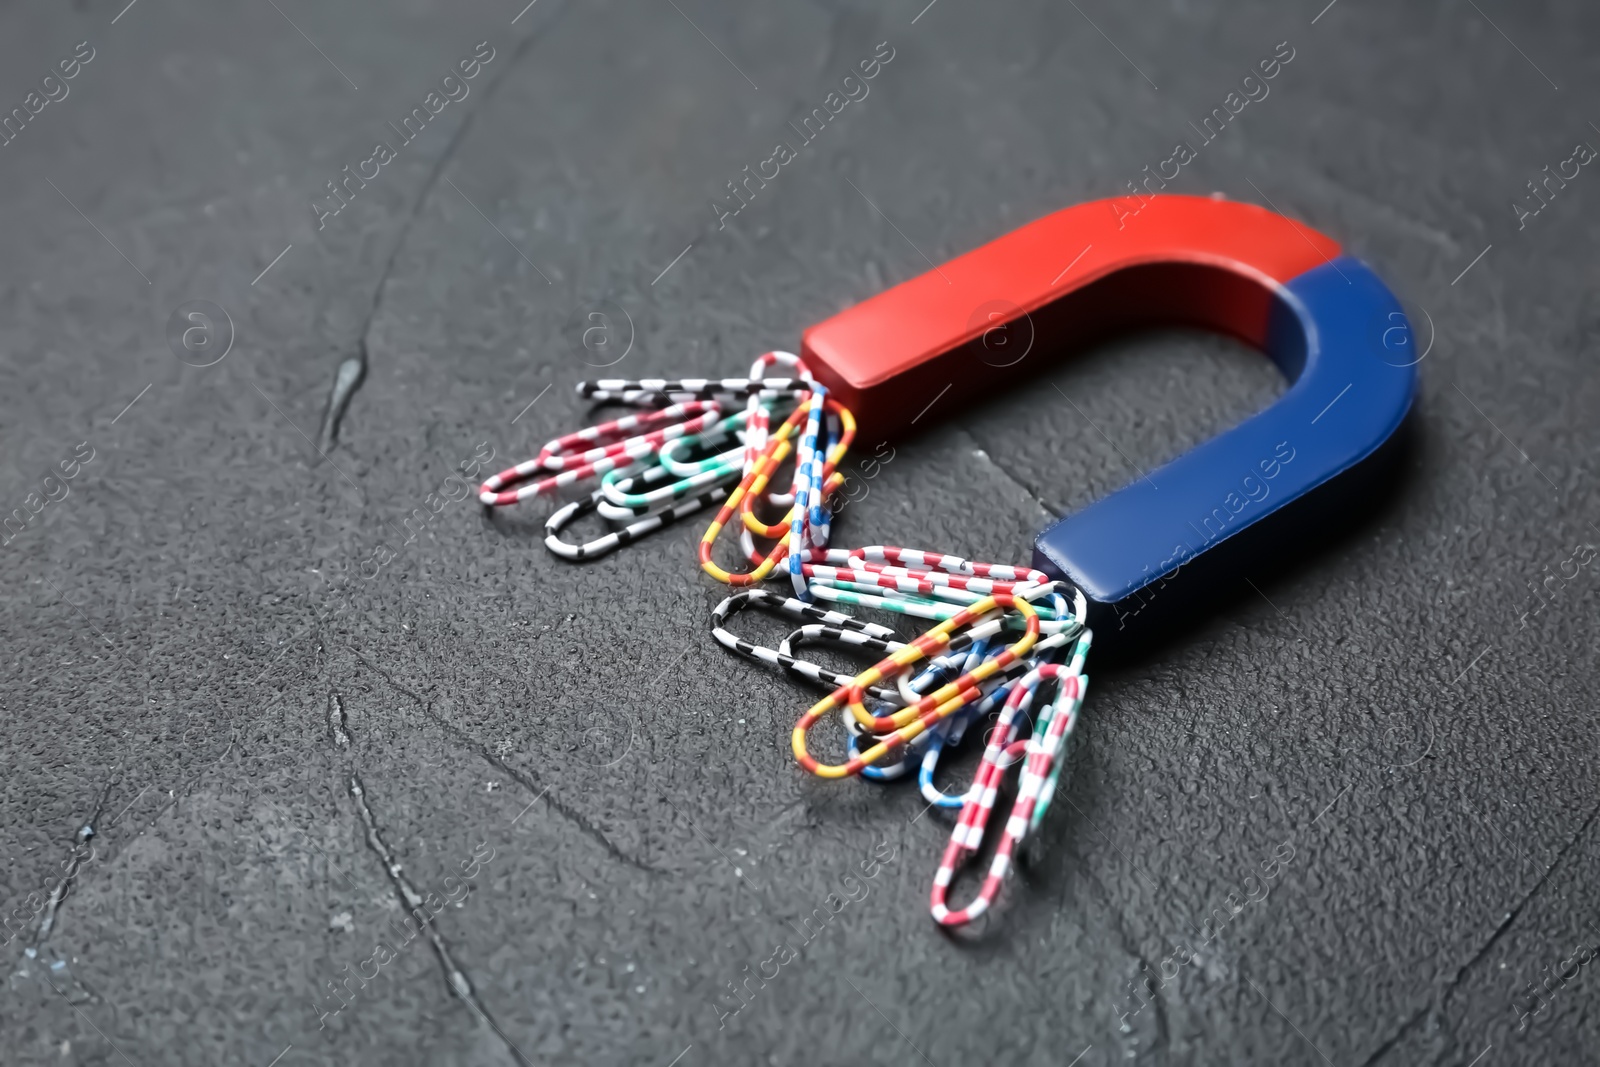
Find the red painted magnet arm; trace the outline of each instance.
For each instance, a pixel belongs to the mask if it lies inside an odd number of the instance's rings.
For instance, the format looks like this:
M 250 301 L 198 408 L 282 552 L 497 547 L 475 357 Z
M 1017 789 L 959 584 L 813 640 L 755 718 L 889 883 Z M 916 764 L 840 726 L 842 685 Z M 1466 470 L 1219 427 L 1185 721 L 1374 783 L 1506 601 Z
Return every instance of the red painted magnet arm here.
M 1340 255 L 1340 245 L 1324 235 L 1258 206 L 1210 198 L 1160 195 L 1141 202 L 1131 197 L 1091 202 L 1056 212 L 864 301 L 805 331 L 802 354 L 817 378 L 856 415 L 863 441 L 876 444 L 906 429 L 935 397 L 952 408 L 1034 369 L 1042 359 L 1122 330 L 1184 324 L 1228 333 L 1258 348 L 1265 346 L 1274 291 L 1285 282 Z

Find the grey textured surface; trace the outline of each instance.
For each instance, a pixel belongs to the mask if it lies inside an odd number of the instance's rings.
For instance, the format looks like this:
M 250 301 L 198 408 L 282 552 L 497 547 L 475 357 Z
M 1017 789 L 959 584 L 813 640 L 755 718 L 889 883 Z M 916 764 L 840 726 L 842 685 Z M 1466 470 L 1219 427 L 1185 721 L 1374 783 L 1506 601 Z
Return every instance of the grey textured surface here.
M 1586 169 L 1519 231 L 1512 200 L 1595 132 L 1584 103 L 1600 85 L 1593 10 L 1577 3 L 1022 3 L 624 3 L 178 4 L 97 0 L 0 12 L 0 104 L 9 110 L 81 39 L 96 55 L 0 155 L 0 488 L 8 514 L 82 441 L 95 457 L 5 548 L 0 895 L 13 923 L 0 1016 L 6 1063 L 719 1064 L 1500 1064 L 1593 1062 L 1600 977 L 1572 954 L 1596 943 L 1595 614 L 1594 524 L 1597 182 Z M 811 781 L 792 765 L 786 732 L 809 693 L 714 646 L 704 621 L 719 592 L 692 567 L 693 523 L 581 569 L 548 557 L 536 535 L 541 506 L 487 520 L 472 503 L 450 504 L 406 547 L 396 529 L 482 441 L 510 460 L 581 420 L 582 326 L 598 310 L 634 342 L 618 373 L 731 372 L 836 309 L 1054 208 L 1111 193 L 1156 161 L 1282 40 L 1296 58 L 1174 185 L 1271 204 L 1343 240 L 1391 282 L 1433 339 L 1403 491 L 1331 548 L 1243 594 L 1192 635 L 1096 678 L 1069 783 L 1035 853 L 984 930 L 947 938 L 926 918 L 926 890 L 948 826 L 908 789 Z M 1157 334 L 1102 348 L 909 442 L 840 522 L 841 543 L 902 543 L 1022 562 L 1035 529 L 1269 402 L 1280 386 L 1266 360 L 1211 338 Z M 726 230 L 707 205 L 884 40 L 894 60 Z M 308 205 L 483 40 L 496 52 L 477 79 L 319 233 Z M 384 852 L 423 895 L 473 865 L 473 889 L 333 1015 L 326 987 L 364 964 L 400 909 Z M 895 858 L 736 1016 L 718 1002 L 880 847 Z M 1276 853 L 1293 857 L 1138 1013 L 1129 989 Z M 187 367 L 168 350 L 168 315 L 195 298 L 225 307 L 237 337 L 222 363 Z M 365 352 L 370 367 L 325 461 L 313 447 L 336 366 Z M 1518 1033 L 1528 988 L 1571 960 L 1564 984 Z M 70 891 L 41 935 L 42 903 L 72 868 Z M 399 555 L 373 578 L 362 564 L 387 542 Z M 1540 612 L 1530 584 L 1565 570 Z

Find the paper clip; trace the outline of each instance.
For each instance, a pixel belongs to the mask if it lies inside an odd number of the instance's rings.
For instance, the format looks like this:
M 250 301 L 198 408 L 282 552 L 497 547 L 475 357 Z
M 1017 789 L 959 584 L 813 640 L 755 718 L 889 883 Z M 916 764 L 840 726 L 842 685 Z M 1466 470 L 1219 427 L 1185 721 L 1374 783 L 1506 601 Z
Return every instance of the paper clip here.
M 981 695 L 980 683 L 1010 663 L 1022 657 L 1039 640 L 1038 615 L 1025 598 L 1008 594 L 995 594 L 944 621 L 834 691 L 803 714 L 792 732 L 792 750 L 801 767 L 822 778 L 840 778 L 852 775 L 915 738 Z M 964 626 L 993 619 L 989 612 L 1013 607 L 1024 615 L 1027 627 L 1017 641 L 994 657 L 916 702 L 886 717 L 872 716 L 862 704 L 865 688 L 905 670 L 911 665 L 951 645 L 953 632 Z M 845 705 L 868 730 L 886 735 L 870 748 L 842 764 L 822 765 L 808 753 L 806 734 L 824 714 Z
M 879 654 L 892 653 L 906 646 L 898 639 L 885 639 L 851 628 L 842 627 L 835 622 L 805 624 L 788 633 L 777 645 L 778 658 L 787 657 L 793 662 L 779 665 L 830 690 L 849 683 L 850 676 L 841 674 L 795 656 L 795 649 L 805 644 L 833 643 L 851 650 L 863 650 Z M 876 691 L 885 699 L 893 699 L 897 696 L 890 689 L 884 688 Z M 850 619 L 860 625 L 858 620 L 842 613 L 828 613 L 839 619 Z M 795 598 L 785 598 L 794 603 L 817 607 Z
M 904 777 L 917 766 L 919 754 L 917 750 L 918 742 L 914 741 L 903 748 L 898 759 L 862 766 L 859 776 L 868 781 L 888 782 Z M 846 744 L 848 755 L 854 758 L 861 755 L 864 741 L 876 743 L 881 739 L 869 734 L 858 733 L 847 735 Z M 930 731 L 924 738 L 931 736 L 934 731 Z
M 947 683 L 952 677 L 969 672 L 981 662 L 989 645 L 988 640 L 978 639 L 963 653 L 959 652 L 931 660 L 926 669 L 916 676 L 902 675 L 897 679 L 900 698 L 905 704 L 914 703 L 930 688 Z M 958 724 L 963 729 L 971 714 L 971 710 L 963 710 L 905 745 L 900 760 L 885 766 L 874 764 L 862 767 L 859 776 L 868 781 L 887 781 L 901 778 L 922 760 L 917 749 L 931 749 L 942 744 L 946 730 Z M 865 730 L 846 707 L 839 712 L 848 735 L 848 754 L 853 757 L 860 756 L 863 736 L 875 742 L 883 739 Z
M 888 578 L 909 580 L 932 587 L 947 587 L 986 595 L 992 592 L 1013 592 L 1017 587 L 1047 584 L 1052 580 L 1047 574 L 1031 568 L 973 562 L 956 556 L 890 546 L 879 545 L 847 550 L 842 561 L 851 569 Z
M 742 574 L 731 573 L 712 561 L 711 554 L 720 532 L 740 509 L 747 495 L 763 493 L 773 473 L 792 449 L 789 439 L 808 412 L 804 404 L 795 410 L 773 435 L 752 469 L 746 472 L 702 537 L 698 550 L 698 558 L 703 570 L 717 580 L 732 585 L 752 585 L 768 577 L 776 567 L 779 560 L 789 554 L 789 543 L 793 536 L 792 526 L 752 571 Z M 827 408 L 839 416 L 841 427 L 839 439 L 829 448 L 821 469 L 824 497 L 843 483 L 843 476 L 834 469 L 854 438 L 855 425 L 849 411 L 827 400 Z M 802 498 L 798 494 L 791 513 L 802 515 Z
M 743 471 L 748 472 L 753 468 L 768 439 L 770 413 L 760 394 L 752 394 L 747 401 L 747 417 Z M 796 371 L 797 378 L 809 387 L 814 381 L 798 356 L 786 352 L 772 351 L 762 355 L 753 362 L 748 378 L 753 381 L 765 380 L 767 371 L 777 365 Z M 792 502 L 792 494 L 769 494 L 769 503 L 785 507 Z M 753 497 L 748 502 L 753 503 Z
M 545 545 L 553 553 L 572 562 L 593 559 L 625 546 L 699 511 L 721 499 L 722 486 L 714 486 L 698 495 L 680 501 L 660 510 L 632 513 L 640 517 L 619 530 L 613 530 L 594 540 L 580 544 L 563 541 L 560 535 L 568 524 L 585 515 L 596 512 L 604 502 L 602 498 L 603 490 L 595 489 L 587 499 L 568 503 L 548 517 L 545 524 Z M 641 478 L 657 473 L 661 468 L 655 468 Z
M 782 651 L 755 644 L 739 637 L 726 628 L 727 620 L 735 613 L 749 607 L 783 613 L 815 623 L 827 629 L 829 639 L 877 651 L 897 651 L 903 647 L 893 630 L 766 590 L 754 588 L 742 590 L 727 597 L 714 608 L 711 615 L 712 635 L 719 643 L 742 656 L 775 666 L 834 688 L 849 682 L 830 670 Z M 893 690 L 879 688 L 872 690 L 874 697 L 891 702 L 897 696 Z
M 819 386 L 810 396 L 806 405 L 806 423 L 796 455 L 795 499 L 790 511 L 788 566 L 795 594 L 802 598 L 808 597 L 806 581 L 800 569 L 807 549 L 825 544 L 828 530 L 825 519 L 819 530 L 817 522 L 823 511 L 821 506 L 823 474 L 821 469 L 823 449 L 819 445 L 826 399 L 825 391 Z
M 605 485 L 596 490 L 596 509 L 603 519 L 614 522 L 626 522 L 667 509 L 677 501 L 690 496 L 706 498 L 699 508 L 719 500 L 732 476 L 738 472 L 709 471 L 697 476 L 677 480 L 656 488 L 646 488 L 651 484 L 643 479 L 652 475 L 671 477 L 671 473 L 657 466 L 639 474 L 629 472 L 627 477 Z
M 919 792 L 932 805 L 948 809 L 960 809 L 966 801 L 967 791 L 960 794 L 947 794 L 937 788 L 933 780 L 938 762 L 946 746 L 960 745 L 969 726 L 982 715 L 977 710 L 952 717 L 944 723 L 930 731 L 931 738 L 923 754 L 918 771 Z
M 1064 741 L 1074 727 L 1086 679 L 1069 668 L 1046 663 L 1033 669 L 1016 684 L 999 720 L 992 730 L 976 780 L 966 796 L 959 819 L 938 867 L 929 899 L 933 919 L 945 926 L 961 926 L 981 916 L 995 901 L 1010 870 L 1016 849 L 1036 825 L 1035 806 L 1058 771 L 1055 765 Z M 962 861 L 980 847 L 988 818 L 995 805 L 1002 776 L 1015 759 L 1019 743 L 1023 757 L 1022 778 L 1005 829 L 978 895 L 962 909 L 952 910 L 947 905 L 948 890 Z M 1039 724 L 1025 744 L 1016 740 L 1019 715 L 1025 713 L 1041 680 L 1054 679 L 1060 684 L 1056 696 L 1041 711 Z
M 959 745 L 971 723 L 982 717 L 996 697 L 1010 690 L 998 686 L 984 701 L 953 716 L 929 732 L 931 736 L 920 762 L 918 774 L 919 791 L 931 804 L 946 808 L 960 809 L 966 795 L 954 796 L 943 793 L 934 786 L 933 778 L 939 759 L 947 745 Z M 973 644 L 967 655 L 965 670 L 969 669 L 984 658 L 990 646 L 990 641 L 980 639 Z
M 709 444 L 734 435 L 748 417 L 748 413 L 740 412 L 723 419 L 700 433 L 683 435 L 660 445 L 656 455 L 658 465 L 645 472 L 652 486 L 668 477 L 679 479 L 658 487 L 648 488 L 625 470 L 610 470 L 601 479 L 602 500 L 599 505 L 601 516 L 611 520 L 626 521 L 643 511 L 648 512 L 706 487 L 722 485 L 740 476 L 739 447 L 699 460 L 687 461 L 677 459 L 678 450 Z
M 741 398 L 753 396 L 778 397 L 809 392 L 814 384 L 809 378 L 770 379 L 753 377 L 745 378 L 707 379 L 703 378 L 614 380 L 585 381 L 578 385 L 579 395 L 585 399 L 629 403 L 708 401 L 721 397 Z
M 1066 756 L 1064 747 L 1074 728 L 1086 694 L 1087 678 L 1081 673 L 1092 634 L 1086 630 L 1080 639 L 1072 661 L 1067 668 L 1068 674 L 1078 677 L 1077 693 L 1072 705 L 1068 710 L 1071 716 L 1063 725 L 1062 735 L 1051 755 L 1053 766 L 1043 784 L 1038 790 L 1037 800 L 1032 811 L 1028 833 L 1033 834 L 1040 824 L 1054 797 L 1065 763 Z M 1059 715 L 1060 696 L 1054 704 Z
M 663 442 L 707 428 L 721 416 L 721 408 L 713 401 L 691 401 L 589 427 L 546 443 L 536 457 L 489 477 L 479 489 L 479 500 L 487 506 L 503 506 L 539 496 L 611 470 L 628 466 L 655 451 Z M 514 489 L 510 487 L 549 469 L 560 472 Z M 623 438 L 610 444 L 603 444 L 574 453 L 575 448 L 614 437 Z M 657 426 L 661 428 L 628 437 L 633 430 Z
M 731 585 L 751 586 L 766 578 L 776 566 L 779 558 L 787 553 L 787 530 L 764 558 L 751 547 L 748 553 L 755 566 L 752 571 L 740 574 L 727 571 L 713 561 L 711 555 L 720 532 L 748 497 L 762 494 L 772 474 L 792 448 L 787 441 L 804 409 L 797 409 L 779 428 L 757 458 L 755 465 L 745 472 L 703 535 L 698 548 L 698 560 L 703 570 L 717 580 Z

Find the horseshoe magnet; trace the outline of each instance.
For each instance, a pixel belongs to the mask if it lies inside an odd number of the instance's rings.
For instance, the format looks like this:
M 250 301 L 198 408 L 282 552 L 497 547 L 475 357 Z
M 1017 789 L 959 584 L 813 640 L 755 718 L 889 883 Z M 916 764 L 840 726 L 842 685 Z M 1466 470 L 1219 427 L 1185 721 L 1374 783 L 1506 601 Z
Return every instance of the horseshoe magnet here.
M 1291 552 L 1329 522 L 1362 503 L 1415 398 L 1417 380 L 1407 319 L 1398 301 L 1374 272 L 1325 235 L 1263 208 L 1218 198 L 1159 195 L 1131 213 L 1132 198 L 1095 201 L 1056 212 L 864 301 L 805 331 L 802 356 L 820 382 L 857 417 L 862 441 L 877 442 L 904 432 L 930 408 L 966 400 L 1030 373 L 1045 359 L 1123 331 L 1160 326 L 1197 326 L 1228 334 L 1267 353 L 1291 384 L 1275 404 L 1047 528 L 1035 539 L 1034 566 L 1084 591 L 1097 632 L 1115 635 L 1183 573 L 1184 587 L 1270 554 Z

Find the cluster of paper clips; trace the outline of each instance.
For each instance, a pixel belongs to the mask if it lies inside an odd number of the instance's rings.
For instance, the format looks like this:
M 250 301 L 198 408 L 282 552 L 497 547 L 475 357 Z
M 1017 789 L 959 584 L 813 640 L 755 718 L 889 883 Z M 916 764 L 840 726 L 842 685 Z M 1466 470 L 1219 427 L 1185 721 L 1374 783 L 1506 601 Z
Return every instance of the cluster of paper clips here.
M 1030 568 L 974 563 L 956 556 L 894 547 L 830 548 L 830 499 L 846 480 L 839 467 L 855 436 L 855 420 L 791 353 L 770 352 L 757 359 L 745 379 L 610 380 L 580 383 L 579 394 L 592 400 L 644 406 L 649 410 L 554 439 L 532 460 L 490 477 L 479 490 L 484 505 L 508 505 L 594 478 L 600 483 L 587 497 L 560 507 L 546 522 L 546 545 L 571 561 L 595 558 L 716 503 L 721 505 L 698 545 L 701 569 L 738 590 L 718 604 L 710 617 L 714 639 L 741 655 L 778 667 L 830 691 L 798 717 L 790 741 L 798 764 L 818 777 L 888 781 L 915 775 L 928 805 L 959 812 L 930 894 L 932 915 L 942 925 L 961 926 L 993 905 L 1020 847 L 1036 832 L 1056 790 L 1088 681 L 1082 670 L 1092 640 L 1083 593 Z M 1012 806 L 978 895 L 964 907 L 952 910 L 946 897 L 958 867 L 978 852 L 1008 769 L 1021 767 Z M 988 723 L 977 773 L 967 788 L 951 793 L 936 782 L 939 760 L 979 723 Z M 732 616 L 749 607 L 791 618 L 799 624 L 774 648 L 749 642 L 727 629 Z M 822 763 L 808 748 L 812 727 L 837 710 L 844 726 L 844 762 Z M 877 656 L 877 662 L 852 677 L 802 657 L 801 648 L 819 644 Z M 931 621 L 932 627 L 912 640 L 818 601 Z M 726 570 L 712 558 L 723 529 L 738 525 L 738 550 L 750 569 Z M 613 527 L 595 540 L 573 544 L 562 537 L 575 518 L 596 513 Z M 774 491 L 773 478 L 792 456 L 792 477 L 784 491 Z M 783 593 L 759 586 L 781 569 L 790 582 Z

